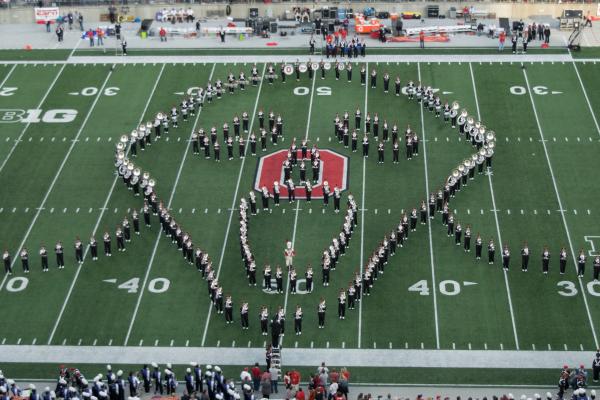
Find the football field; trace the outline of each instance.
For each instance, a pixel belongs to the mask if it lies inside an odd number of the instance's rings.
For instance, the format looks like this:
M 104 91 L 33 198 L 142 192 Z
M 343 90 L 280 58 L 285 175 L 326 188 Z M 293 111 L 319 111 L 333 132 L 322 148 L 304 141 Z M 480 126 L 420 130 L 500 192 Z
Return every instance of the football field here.
M 497 62 L 353 62 L 354 66 L 352 82 L 347 82 L 345 70 L 337 81 L 332 68 L 323 80 L 318 72 L 312 80 L 305 74 L 269 84 L 267 80 L 217 99 L 141 152 L 134 161 L 157 181 L 155 190 L 199 248 L 207 251 L 226 294 L 233 295 L 235 323 L 228 325 L 210 304 L 205 280 L 159 229 L 158 217 L 127 245 L 127 251 L 103 256 L 101 237 L 106 230 L 112 234 L 125 216 L 144 205 L 115 175 L 114 156 L 119 137 L 182 101 L 183 94 L 243 70 L 250 77 L 251 63 L 170 63 L 76 64 L 62 63 L 0 64 L 0 246 L 12 254 L 14 274 L 1 277 L 0 302 L 6 322 L 0 329 L 0 344 L 18 345 L 260 348 L 271 338 L 260 335 L 259 306 L 267 305 L 271 314 L 281 305 L 286 309 L 287 323 L 283 347 L 348 349 L 549 350 L 597 350 L 600 315 L 600 283 L 593 281 L 592 257 L 600 252 L 600 187 L 597 174 L 600 145 L 600 66 L 593 62 Z M 393 80 L 400 75 L 403 86 L 410 80 L 436 88 L 443 100 L 456 101 L 498 136 L 492 169 L 464 185 L 450 204 L 459 223 L 472 226 L 473 240 L 479 231 L 485 247 L 480 261 L 448 237 L 440 214 L 415 231 L 391 259 L 371 291 L 343 320 L 337 319 L 337 297 L 388 233 L 397 226 L 400 217 L 440 188 L 453 169 L 475 151 L 451 126 L 404 95 L 394 96 Z M 342 203 L 351 192 L 359 204 L 358 226 L 327 287 L 321 286 L 320 256 L 340 229 L 344 218 L 319 199 L 289 203 L 285 197 L 279 206 L 250 218 L 250 240 L 258 265 L 259 286 L 249 286 L 240 256 L 238 204 L 253 189 L 261 157 L 289 147 L 294 137 L 347 157 L 348 188 L 343 192 Z M 247 111 L 254 131 L 258 130 L 257 110 L 282 114 L 285 140 L 247 157 L 228 160 L 224 145 L 219 163 L 194 154 L 189 139 L 193 129 L 220 127 Z M 392 164 L 391 142 L 385 144 L 385 164 L 377 164 L 376 142 L 372 140 L 368 159 L 346 148 L 333 136 L 333 118 L 348 111 L 352 128 L 356 108 L 398 126 L 402 138 L 399 164 Z M 293 241 L 297 255 L 294 261 L 301 278 L 310 263 L 315 269 L 315 290 L 311 293 L 267 293 L 260 288 L 263 264 L 284 264 L 283 251 L 286 239 Z M 93 233 L 99 241 L 99 261 L 92 261 L 88 251 L 82 264 L 76 263 L 72 244 L 78 235 L 85 243 Z M 408 123 L 421 139 L 419 155 L 408 161 L 404 155 L 404 130 Z M 379 72 L 377 89 L 360 85 L 360 66 Z M 243 300 L 250 303 L 250 330 L 241 330 L 238 310 Z M 66 268 L 56 269 L 53 247 L 59 239 L 65 247 Z M 303 334 L 293 335 L 293 313 L 298 304 L 304 309 Z M 528 272 L 520 272 L 520 249 L 526 240 L 532 253 Z M 317 306 L 321 297 L 328 303 L 325 329 L 317 329 Z M 43 243 L 49 249 L 50 271 L 43 274 L 37 252 Z M 509 244 L 511 255 L 510 271 L 501 270 L 500 244 Z M 17 252 L 23 247 L 29 248 L 31 273 L 24 275 Z M 582 249 L 587 257 L 585 277 L 577 278 L 575 258 Z M 558 252 L 564 246 L 569 254 L 566 274 L 558 274 Z M 543 276 L 541 254 L 546 244 L 551 254 L 550 273 Z M 491 238 L 496 244 L 496 263 L 488 266 L 486 246 Z M 381 78 L 386 70 L 392 78 L 389 93 L 384 93 Z M 257 64 L 263 76 L 267 65 Z

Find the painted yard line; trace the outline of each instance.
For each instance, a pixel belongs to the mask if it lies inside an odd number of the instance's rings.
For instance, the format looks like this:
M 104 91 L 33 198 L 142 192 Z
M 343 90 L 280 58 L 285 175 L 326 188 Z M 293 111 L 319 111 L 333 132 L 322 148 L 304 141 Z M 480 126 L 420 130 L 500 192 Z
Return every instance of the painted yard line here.
M 547 149 L 546 143 L 544 140 L 544 136 L 532 93 L 529 91 L 529 95 L 539 133 L 542 140 L 542 144 L 548 166 L 551 176 L 556 197 L 559 205 L 559 209 L 564 210 L 558 189 L 557 184 Z M 598 341 L 594 325 L 585 293 L 586 293 L 582 282 L 582 278 L 578 277 L 578 281 L 584 302 L 594 341 L 596 349 L 598 346 Z M 560 213 L 562 218 L 563 224 L 566 232 L 572 258 L 576 272 L 577 274 L 577 263 L 572 242 L 570 233 L 566 219 L 565 213 Z M 531 90 L 526 70 L 524 68 L 523 72 L 528 91 Z
M 15 252 L 17 255 L 24 246 L 41 212 L 63 169 L 69 157 L 77 142 L 78 141 L 72 141 L 70 146 L 59 167 L 38 208 L 18 248 Z M 97 103 L 101 96 L 108 81 L 112 74 L 112 69 L 107 75 L 86 116 L 75 137 L 76 140 L 79 137 L 86 125 Z M 0 291 L 2 290 L 9 274 L 5 274 L 4 278 L 0 284 Z M 19 257 L 15 256 L 12 261 L 11 268 Z M 51 86 L 52 87 L 60 74 L 60 71 L 55 80 Z M 16 143 L 11 151 L 16 147 Z
M 436 344 L 436 348 L 439 349 L 440 345 L 439 330 L 436 287 L 437 287 L 435 276 L 435 269 L 433 249 L 433 243 L 431 229 L 431 219 L 427 217 L 428 226 L 429 248 L 431 266 L 432 286 L 434 309 Z M 424 113 L 422 105 L 419 104 L 423 147 L 423 154 L 425 178 L 426 199 L 429 199 L 429 186 L 427 161 L 426 139 L 424 121 Z M 420 63 L 417 63 L 419 81 L 421 81 L 421 72 Z
M 147 268 L 136 304 L 131 318 L 126 336 L 124 342 L 124 346 L 126 346 L 129 340 L 145 290 L 146 290 L 146 286 L 154 261 L 159 242 L 162 236 L 162 231 L 159 229 Z M 173 186 L 167 205 L 167 209 L 170 209 L 173 198 L 180 179 L 181 173 L 189 152 L 190 145 L 192 141 L 188 140 L 181 160 Z M 200 116 L 202 112 L 201 108 L 197 114 L 189 136 L 191 139 L 191 136 L 195 130 Z M 211 81 L 215 70 L 216 64 L 213 64 L 208 80 Z
M 48 344 L 51 344 L 55 334 L 71 296 L 76 283 L 91 246 L 87 245 L 83 257 L 83 263 L 79 264 L 59 313 L 49 337 Z M 107 206 L 112 196 L 114 189 L 119 178 L 116 174 L 110 189 L 106 197 L 103 205 L 100 209 L 100 213 L 92 232 L 92 236 L 95 236 L 105 212 L 108 208 Z M 143 120 L 156 89 L 164 71 L 165 64 L 164 63 L 155 81 L 154 85 L 146 103 L 144 109 L 136 126 L 140 125 Z
M 6 164 L 12 155 L 15 150 L 17 146 L 21 141 L 28 129 L 32 122 L 28 122 L 23 129 L 15 141 L 12 147 L 0 166 L 0 173 L 2 172 Z M 61 75 L 67 64 L 63 64 L 61 68 L 48 88 L 46 92 L 36 108 L 41 108 L 45 101 L 48 96 L 54 87 L 57 81 Z
M 364 232 L 365 220 L 364 215 L 365 209 L 366 165 L 366 157 L 363 157 L 362 176 L 362 191 L 360 208 L 361 206 L 361 239 L 360 248 L 359 271 L 362 280 L 363 273 L 364 251 Z M 359 302 L 358 331 L 358 341 L 357 346 L 360 350 L 362 343 L 362 305 L 365 297 L 361 295 L 361 301 Z M 363 115 L 367 116 L 368 100 L 368 89 L 369 85 L 365 81 L 365 103 Z M 367 61 L 365 68 L 365 72 L 367 77 L 369 76 L 369 64 Z
M 16 63 L 15 65 L 13 65 L 11 69 L 10 69 L 8 73 L 0 84 L 0 88 L 4 87 L 4 86 L 6 82 L 12 74 L 17 65 Z
M 226 230 L 215 279 L 219 278 L 229 234 L 234 212 L 230 211 Z M 247 157 L 244 157 L 241 162 L 234 193 L 230 209 L 232 210 L 235 208 L 244 167 Z M 249 134 L 251 132 L 254 122 L 264 79 L 266 67 L 264 63 L 260 83 L 257 92 L 254 108 L 251 120 Z M 213 305 L 209 302 L 209 308 L 203 333 L 202 338 L 201 346 L 204 346 L 212 312 Z M 245 153 L 246 154 L 249 146 L 246 146 Z
M 578 70 L 578 68 L 575 62 L 573 62 L 573 66 L 574 68 L 579 82 L 591 115 L 593 119 L 596 129 L 597 132 L 600 136 L 600 127 L 598 123 L 597 119 L 590 101 L 586 90 L 582 79 Z
M 517 365 L 524 369 L 554 369 L 562 365 L 579 365 L 589 361 L 590 352 L 571 351 L 461 350 L 411 350 L 382 348 L 378 349 L 300 348 L 288 347 L 285 352 L 286 365 L 315 367 L 315 360 L 322 361 L 331 366 L 368 367 L 440 368 L 513 368 Z M 35 363 L 42 359 L 49 363 L 82 364 L 146 364 L 149 359 L 160 364 L 188 365 L 191 360 L 213 360 L 221 365 L 253 365 L 255 361 L 264 358 L 264 347 L 239 348 L 223 347 L 177 347 L 131 346 L 127 347 L 115 346 L 85 346 L 67 345 L 63 346 L 29 345 L 3 345 L 2 362 Z
M 311 93 L 309 104 L 307 121 L 304 139 L 308 141 L 311 118 L 314 95 L 315 83 L 317 74 L 313 74 Z M 296 200 L 297 204 L 295 214 L 292 237 L 292 248 L 294 248 L 295 241 L 297 229 L 297 225 L 300 208 L 300 201 Z M 290 275 L 290 271 L 288 271 L 287 274 L 286 284 L 284 288 L 285 293 L 283 311 L 284 309 L 284 316 L 287 311 L 288 296 L 290 291 L 289 286 Z M 283 335 L 280 340 L 280 347 L 283 343 Z
M 503 269 L 504 278 L 508 301 L 516 349 L 519 350 L 519 343 L 514 314 L 510 289 L 507 271 Z M 502 249 L 503 244 L 498 216 L 498 210 L 496 205 L 491 173 L 487 173 L 492 203 L 498 239 L 498 246 Z M 469 66 L 473 91 L 476 107 L 478 120 L 481 121 L 481 117 L 480 108 L 478 102 L 478 98 L 472 63 L 469 63 Z

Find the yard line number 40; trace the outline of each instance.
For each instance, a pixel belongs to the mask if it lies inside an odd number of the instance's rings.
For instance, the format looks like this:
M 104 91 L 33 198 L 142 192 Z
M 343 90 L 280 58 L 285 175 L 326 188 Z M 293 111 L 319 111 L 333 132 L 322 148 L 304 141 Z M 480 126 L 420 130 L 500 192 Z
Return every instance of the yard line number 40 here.
M 152 293 L 159 294 L 166 292 L 170 287 L 170 279 L 159 277 L 148 281 L 147 290 Z M 29 283 L 29 278 L 18 276 L 8 280 L 5 287 L 7 292 L 20 292 L 26 289 Z M 125 290 L 129 293 L 137 293 L 140 285 L 140 277 L 135 277 L 121 283 L 117 287 L 118 289 Z M 117 279 L 109 279 L 104 282 L 117 283 Z

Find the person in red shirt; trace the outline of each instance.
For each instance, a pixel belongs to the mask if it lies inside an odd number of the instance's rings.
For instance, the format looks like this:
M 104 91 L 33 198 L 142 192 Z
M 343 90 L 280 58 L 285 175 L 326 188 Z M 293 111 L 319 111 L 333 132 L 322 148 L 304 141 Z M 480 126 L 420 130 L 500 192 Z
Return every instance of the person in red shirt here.
M 261 371 L 261 370 L 258 363 L 255 363 L 254 367 L 252 367 L 251 372 L 253 382 L 254 390 L 258 391 L 260 387 Z
M 163 42 L 163 41 L 166 42 L 167 40 L 167 32 L 165 28 L 163 27 L 161 27 L 159 31 L 160 41 Z
M 499 35 L 499 40 L 498 49 L 499 51 L 503 51 L 506 38 L 506 33 L 503 31 L 501 31 Z
M 293 390 L 297 390 L 299 386 L 300 382 L 301 376 L 299 372 L 295 370 L 291 371 L 290 372 L 290 381 Z
M 90 43 L 90 47 L 93 47 L 94 45 L 94 31 L 91 29 L 89 29 L 86 33 L 87 38 L 88 38 Z
M 419 37 L 420 47 L 422 49 L 424 48 L 425 36 L 425 34 L 423 30 L 422 29 L 419 33 Z
M 296 391 L 295 399 L 298 400 L 305 400 L 305 394 L 302 389 L 303 388 L 299 388 L 297 392 Z
M 103 40 L 104 36 L 104 32 L 99 26 L 96 30 L 97 41 L 97 45 L 100 46 L 100 45 L 104 45 Z

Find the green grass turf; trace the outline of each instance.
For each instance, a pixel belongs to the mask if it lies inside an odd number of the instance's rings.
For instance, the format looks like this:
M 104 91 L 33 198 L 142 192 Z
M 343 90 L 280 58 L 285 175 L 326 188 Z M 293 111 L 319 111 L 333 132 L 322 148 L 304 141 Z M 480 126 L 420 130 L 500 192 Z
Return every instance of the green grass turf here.
M 26 50 L 25 49 L 19 50 L 8 49 L 0 50 L 0 61 L 53 61 L 66 60 L 72 51 L 71 49 L 62 50 L 64 49 Z
M 0 329 L 6 344 L 47 344 L 74 279 L 73 289 L 51 344 L 123 345 L 131 327 L 128 345 L 161 346 L 215 346 L 263 346 L 258 324 L 258 307 L 265 303 L 272 311 L 285 303 L 285 295 L 267 294 L 247 284 L 239 254 L 237 213 L 233 215 L 226 242 L 230 206 L 251 189 L 258 157 L 228 161 L 223 153 L 221 164 L 188 153 L 175 189 L 174 185 L 194 120 L 185 123 L 138 156 L 137 162 L 157 179 L 157 192 L 167 203 L 174 189 L 172 211 L 200 246 L 209 252 L 226 292 L 233 293 L 236 309 L 244 298 L 251 304 L 250 330 L 242 333 L 238 324 L 226 325 L 223 317 L 212 312 L 207 324 L 209 307 L 205 284 L 193 267 L 188 266 L 166 238 L 157 239 L 157 221 L 131 242 L 126 253 L 92 262 L 88 258 L 77 276 L 72 247 L 74 236 L 89 237 L 113 183 L 112 154 L 118 136 L 178 101 L 187 88 L 204 84 L 212 73 L 213 79 L 244 70 L 248 76 L 250 65 L 185 65 L 157 65 L 117 66 L 105 86 L 121 88 L 115 96 L 100 95 L 84 127 L 84 119 L 97 97 L 78 94 L 86 87 L 100 87 L 110 72 L 109 66 L 66 66 L 40 109 L 77 109 L 77 119 L 67 124 L 32 123 L 0 174 L 2 219 L 0 244 L 15 254 L 76 134 L 82 132 L 26 241 L 32 255 L 28 287 L 19 293 L 0 289 L 0 299 L 8 320 L 19 320 L 19 329 Z M 437 217 L 431 223 L 431 247 L 427 226 L 420 226 L 389 264 L 368 298 L 342 322 L 336 318 L 336 297 L 361 264 L 361 225 L 354 231 L 349 250 L 333 273 L 330 288 L 320 286 L 319 255 L 340 227 L 343 216 L 322 209 L 321 201 L 300 202 L 296 224 L 296 206 L 285 201 L 270 214 L 250 218 L 250 237 L 260 271 L 264 263 L 284 263 L 281 254 L 285 240 L 294 237 L 300 275 L 309 263 L 316 267 L 314 294 L 288 296 L 288 330 L 292 329 L 291 312 L 297 303 L 305 309 L 303 336 L 285 335 L 286 346 L 352 348 L 405 348 L 449 349 L 516 349 L 513 319 L 520 349 L 595 349 L 583 295 L 587 300 L 592 321 L 598 321 L 599 286 L 586 287 L 591 278 L 591 258 L 582 291 L 574 275 L 574 264 L 570 259 L 566 276 L 558 275 L 557 257 L 560 246 L 569 244 L 529 95 L 511 94 L 511 86 L 527 87 L 524 72 L 517 64 L 472 64 L 475 95 L 469 64 L 385 63 L 368 67 L 400 76 L 403 82 L 420 78 L 477 115 L 477 104 L 484 123 L 500 137 L 491 178 L 498 221 L 497 228 L 490 183 L 485 174 L 468 183 L 452 203 L 458 219 L 500 246 L 498 232 L 513 254 L 506 282 L 498 258 L 494 267 L 455 246 Z M 456 132 L 425 110 L 421 124 L 421 110 L 415 102 L 360 85 L 357 64 L 351 84 L 329 72 L 326 79 L 281 82 L 227 95 L 204 108 L 197 127 L 220 126 L 245 110 L 251 114 L 256 106 L 282 114 L 285 122 L 283 148 L 307 132 L 309 140 L 349 156 L 349 188 L 364 211 L 363 261 L 383 235 L 395 226 L 402 211 L 410 209 L 426 197 L 425 167 L 431 192 L 437 189 L 454 166 L 473 152 L 469 145 L 458 141 Z M 572 63 L 526 64 L 529 87 L 561 93 L 533 95 L 574 250 L 593 250 L 583 236 L 597 235 L 598 187 L 592 183 L 599 136 Z M 367 97 L 367 111 L 398 125 L 401 133 L 409 123 L 420 136 L 425 131 L 428 163 L 424 164 L 424 145 L 414 159 L 393 166 L 388 143 L 385 165 L 377 165 L 374 143 L 367 161 L 331 140 L 334 113 L 364 108 Z M 62 67 L 18 65 L 4 86 L 19 88 L 12 97 L 0 97 L 0 108 L 35 109 Z M 143 204 L 118 182 L 100 222 L 98 236 L 105 230 L 112 231 L 129 209 Z M 41 274 L 37 252 L 40 242 L 50 247 L 60 238 L 65 243 L 67 269 Z M 590 63 L 576 65 L 594 110 L 599 110 L 598 67 Z M 2 124 L 0 155 L 4 160 L 26 124 Z M 316 330 L 316 305 L 321 296 L 329 303 L 326 330 Z M 519 272 L 519 248 L 527 239 L 532 253 L 528 274 Z M 550 276 L 541 275 L 540 255 L 543 244 L 548 244 L 553 255 Z M 170 280 L 169 290 L 159 294 L 140 287 L 161 277 Z M 294 95 L 294 87 L 313 88 L 330 87 L 332 95 Z M 559 296 L 559 282 L 572 282 L 578 292 L 573 296 Z M 138 277 L 140 288 L 133 294 L 116 286 Z M 421 279 L 427 281 L 429 296 L 407 290 Z M 457 281 L 461 292 L 448 296 L 438 285 L 448 289 Z M 17 260 L 16 276 L 23 276 Z M 11 69 L 1 68 L 0 79 Z M 159 78 L 153 98 L 148 97 Z M 117 278 L 117 284 L 102 281 Z M 239 191 L 234 199 L 239 174 Z

